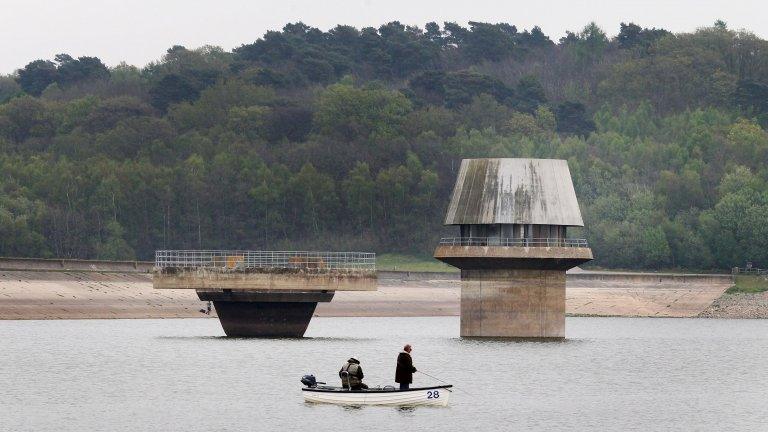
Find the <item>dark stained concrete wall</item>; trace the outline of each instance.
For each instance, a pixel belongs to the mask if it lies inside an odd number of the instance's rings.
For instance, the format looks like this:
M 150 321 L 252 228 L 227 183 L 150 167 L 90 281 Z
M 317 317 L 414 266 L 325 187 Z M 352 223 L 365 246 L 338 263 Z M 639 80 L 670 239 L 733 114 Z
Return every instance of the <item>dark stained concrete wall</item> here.
M 462 337 L 480 337 L 561 338 L 565 337 L 565 272 L 558 270 L 533 270 L 516 269 L 512 270 L 462 270 L 461 309 L 461 328 L 460 332 Z
M 275 269 L 256 269 L 241 271 L 201 268 L 190 269 L 156 269 L 153 273 L 153 284 L 155 289 L 188 289 L 205 290 L 222 289 L 270 291 L 376 291 L 376 271 L 349 270 Z
M 212 301 L 225 334 L 230 337 L 302 337 L 308 326 L 318 302 L 329 302 L 333 298 L 334 292 L 312 292 L 240 292 L 228 290 L 221 291 L 197 291 L 198 297 L 204 301 Z
M 461 269 L 508 269 L 512 268 L 531 269 L 567 270 L 593 259 L 591 248 L 577 247 L 528 247 L 506 246 L 463 246 L 441 245 L 435 249 L 434 258 Z
M 132 272 L 147 273 L 152 271 L 153 263 L 144 261 L 117 261 L 95 260 L 65 259 L 18 258 L 0 257 L 0 270 L 25 270 L 48 271 L 85 271 L 108 272 L 118 272 L 123 273 Z
M 581 215 L 567 162 L 566 160 L 536 159 L 491 158 L 493 159 L 464 159 L 461 164 L 444 223 L 445 225 L 530 224 L 571 226 L 583 226 Z

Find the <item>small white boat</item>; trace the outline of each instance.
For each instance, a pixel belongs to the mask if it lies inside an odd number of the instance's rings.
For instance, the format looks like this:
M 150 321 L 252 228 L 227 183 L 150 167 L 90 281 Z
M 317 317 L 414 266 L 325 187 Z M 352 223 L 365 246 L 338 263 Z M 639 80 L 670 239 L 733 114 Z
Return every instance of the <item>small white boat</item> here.
M 358 390 L 350 390 L 345 388 L 322 385 L 317 385 L 313 387 L 305 387 L 301 389 L 305 402 L 325 403 L 345 405 L 370 405 L 393 406 L 448 406 L 452 385 L 446 385 L 430 387 L 411 388 L 407 390 L 401 390 L 391 386 L 387 386 L 383 388 L 373 388 Z
M 420 387 L 403 390 L 390 385 L 379 387 L 355 390 L 347 387 L 330 386 L 323 382 L 318 382 L 314 375 L 304 375 L 300 381 L 306 386 L 301 389 L 305 402 L 326 403 L 344 405 L 369 405 L 392 406 L 447 406 L 453 386 L 448 384 L 430 387 Z

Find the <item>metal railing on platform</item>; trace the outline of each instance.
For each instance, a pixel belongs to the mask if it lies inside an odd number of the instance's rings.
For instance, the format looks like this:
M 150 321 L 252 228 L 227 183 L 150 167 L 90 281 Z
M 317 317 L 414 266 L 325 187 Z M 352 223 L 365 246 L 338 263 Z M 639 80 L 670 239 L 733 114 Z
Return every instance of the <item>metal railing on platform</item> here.
M 732 270 L 732 274 L 742 274 L 764 276 L 768 276 L 768 269 L 762 269 L 754 267 L 733 267 Z
M 589 247 L 586 239 L 566 238 L 511 238 L 489 237 L 449 237 L 440 239 L 440 245 L 459 246 L 505 246 L 528 247 L 576 247 L 585 248 Z
M 313 269 L 336 270 L 360 270 L 375 271 L 375 253 L 359 252 L 324 252 L 302 251 L 255 251 L 233 250 L 160 250 L 155 252 L 155 266 L 159 268 L 215 268 L 239 270 L 263 268 L 268 269 Z

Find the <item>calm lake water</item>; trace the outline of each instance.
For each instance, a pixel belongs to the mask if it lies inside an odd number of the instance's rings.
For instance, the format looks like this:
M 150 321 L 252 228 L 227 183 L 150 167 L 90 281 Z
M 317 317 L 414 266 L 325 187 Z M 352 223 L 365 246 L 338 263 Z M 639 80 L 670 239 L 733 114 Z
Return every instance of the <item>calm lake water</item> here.
M 520 342 L 463 340 L 458 337 L 458 318 L 313 318 L 307 338 L 290 340 L 225 339 L 216 319 L 162 320 L 10 321 L 0 321 L 3 351 L 0 357 L 0 431 L 126 431 L 149 430 L 186 431 L 268 431 L 410 430 L 421 431 L 574 430 L 766 430 L 768 423 L 768 320 L 568 318 L 567 340 L 560 342 Z M 347 408 L 338 406 L 305 404 L 301 398 L 299 378 L 306 372 L 334 382 L 336 372 L 349 355 L 360 359 L 369 385 L 393 383 L 395 357 L 405 341 L 414 344 L 414 364 L 421 370 L 457 385 L 449 407 L 404 409 L 384 407 Z M 417 374 L 415 385 L 433 385 L 431 378 Z

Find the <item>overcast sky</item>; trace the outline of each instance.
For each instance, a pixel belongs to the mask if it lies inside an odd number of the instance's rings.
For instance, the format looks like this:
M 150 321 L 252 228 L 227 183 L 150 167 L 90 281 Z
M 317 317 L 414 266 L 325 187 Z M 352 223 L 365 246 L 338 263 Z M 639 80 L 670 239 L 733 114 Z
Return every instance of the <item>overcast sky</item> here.
M 561 1 L 543 0 L 509 1 L 471 0 L 458 1 L 440 0 L 351 0 L 345 1 L 277 0 L 273 1 L 239 0 L 204 1 L 200 0 L 15 0 L 0 0 L 0 74 L 10 73 L 35 59 L 51 59 L 55 54 L 64 52 L 74 56 L 97 56 L 111 66 L 123 61 L 140 66 L 160 58 L 168 47 L 177 44 L 192 48 L 207 44 L 218 45 L 228 50 L 257 39 L 267 30 L 280 29 L 285 23 L 299 21 L 326 30 L 340 23 L 361 27 L 376 26 L 394 20 L 423 27 L 426 22 L 456 21 L 465 25 L 467 21 L 508 22 L 523 30 L 538 25 L 555 41 L 567 30 L 578 30 L 590 21 L 595 21 L 610 35 L 616 35 L 620 22 L 634 22 L 646 27 L 661 27 L 676 32 L 693 31 L 698 27 L 710 25 L 717 19 L 724 19 L 731 28 L 749 30 L 764 38 L 768 37 L 768 7 L 766 1 L 722 0 L 629 0 L 596 1 L 580 0 Z

